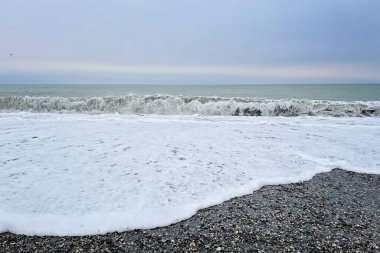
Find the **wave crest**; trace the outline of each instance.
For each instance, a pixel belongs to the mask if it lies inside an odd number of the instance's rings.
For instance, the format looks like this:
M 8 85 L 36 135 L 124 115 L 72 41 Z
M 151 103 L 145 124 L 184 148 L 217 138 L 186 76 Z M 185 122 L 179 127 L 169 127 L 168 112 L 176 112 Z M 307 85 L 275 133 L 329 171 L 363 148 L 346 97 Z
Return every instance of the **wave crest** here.
M 136 95 L 128 95 L 130 96 L 112 97 L 36 97 L 22 96 L 0 97 L 0 110 L 5 111 L 59 112 L 92 113 L 147 114 L 168 114 L 190 115 L 194 114 L 207 115 L 261 116 L 296 116 L 307 115 L 312 116 L 316 115 L 333 116 L 380 116 L 380 101 L 360 102 L 332 101 L 291 99 L 287 100 L 275 100 L 255 98 L 243 98 L 237 97 L 233 98 L 206 96 L 179 96 L 157 95 L 140 96 Z

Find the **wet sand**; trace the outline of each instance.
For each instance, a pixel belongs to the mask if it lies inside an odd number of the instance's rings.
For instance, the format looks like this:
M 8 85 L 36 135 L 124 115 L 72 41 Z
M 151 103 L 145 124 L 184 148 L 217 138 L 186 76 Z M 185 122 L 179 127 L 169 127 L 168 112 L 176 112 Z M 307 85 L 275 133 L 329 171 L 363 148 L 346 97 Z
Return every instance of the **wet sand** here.
M 0 252 L 192 252 L 322 252 L 380 252 L 380 175 L 361 174 L 335 169 L 333 171 L 316 175 L 312 180 L 301 183 L 271 186 L 266 186 L 248 195 L 235 198 L 218 205 L 198 211 L 196 215 L 184 221 L 165 227 L 148 230 L 139 230 L 93 236 L 71 237 L 56 237 L 48 236 L 44 237 L 17 235 L 9 233 L 0 233 Z

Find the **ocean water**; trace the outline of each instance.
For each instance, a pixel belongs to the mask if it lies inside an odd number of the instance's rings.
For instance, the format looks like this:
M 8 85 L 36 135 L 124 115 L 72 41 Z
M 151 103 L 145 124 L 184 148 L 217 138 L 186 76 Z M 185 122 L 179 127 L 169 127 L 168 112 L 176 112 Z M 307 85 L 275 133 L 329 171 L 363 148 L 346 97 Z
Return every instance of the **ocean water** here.
M 380 146 L 379 87 L 375 85 L 355 86 L 337 85 L 330 93 L 326 86 L 306 86 L 298 85 L 268 87 L 250 86 L 170 86 L 61 86 L 57 85 L 41 86 L 0 85 L 0 232 L 10 231 L 16 233 L 34 235 L 83 235 L 164 226 L 190 217 L 198 210 L 256 190 L 264 185 L 291 183 L 310 179 L 317 173 L 329 171 L 336 167 L 357 172 L 380 174 Z
M 210 115 L 225 116 L 229 115 L 240 116 L 295 116 L 306 115 L 313 116 L 317 115 L 334 116 L 380 116 L 380 85 L 371 84 L 363 85 L 343 84 L 319 85 L 299 85 L 200 85 L 82 85 L 0 85 L 0 111 L 60 112 L 91 113 L 147 114 L 176 115 Z
M 0 96 L 22 96 L 45 97 L 110 97 L 127 96 L 131 94 L 142 95 L 169 95 L 176 96 L 180 95 L 187 96 L 204 96 L 261 98 L 274 99 L 298 99 L 321 100 L 346 101 L 380 101 L 380 84 L 285 84 L 230 85 L 115 85 L 111 84 L 107 85 L 91 84 L 50 85 L 46 84 L 42 85 L 14 85 L 0 84 Z

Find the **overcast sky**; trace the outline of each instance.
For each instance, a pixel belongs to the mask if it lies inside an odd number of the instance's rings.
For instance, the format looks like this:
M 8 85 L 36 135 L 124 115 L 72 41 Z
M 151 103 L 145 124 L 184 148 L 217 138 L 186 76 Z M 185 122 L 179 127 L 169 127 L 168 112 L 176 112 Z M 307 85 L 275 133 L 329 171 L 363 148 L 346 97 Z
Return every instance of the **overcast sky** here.
M 110 0 L 106 1 L 94 0 L 22 0 L 0 0 L 0 83 L 301 83 L 334 83 L 347 82 L 380 83 L 380 0 L 189 0 Z

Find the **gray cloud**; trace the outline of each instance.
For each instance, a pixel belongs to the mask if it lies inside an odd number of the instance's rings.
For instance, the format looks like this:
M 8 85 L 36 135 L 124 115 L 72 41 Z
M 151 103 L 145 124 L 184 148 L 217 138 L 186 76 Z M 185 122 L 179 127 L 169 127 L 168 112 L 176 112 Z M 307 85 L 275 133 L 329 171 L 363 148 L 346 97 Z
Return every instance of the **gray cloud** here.
M 255 1 L 241 0 L 233 1 L 221 0 L 203 1 L 167 0 L 149 1 L 145 0 L 133 1 L 32 1 L 1 1 L 0 31 L 2 35 L 0 39 L 0 83 L 17 82 L 17 73 L 21 76 L 32 72 L 37 64 L 69 66 L 78 66 L 70 71 L 45 68 L 45 76 L 56 76 L 58 80 L 73 80 L 68 75 L 74 76 L 79 80 L 91 80 L 89 72 L 80 67 L 85 63 L 92 67 L 108 65 L 114 69 L 123 66 L 147 71 L 146 74 L 153 75 L 152 70 L 171 68 L 166 74 L 159 75 L 163 83 L 167 80 L 181 82 L 185 74 L 188 81 L 203 79 L 209 82 L 220 82 L 230 71 L 236 78 L 231 80 L 244 80 L 250 82 L 277 81 L 282 77 L 289 81 L 307 80 L 316 81 L 320 80 L 369 81 L 378 82 L 378 78 L 370 73 L 380 65 L 380 34 L 378 30 L 380 23 L 377 12 L 380 8 L 380 2 L 376 0 L 292 1 L 259 0 Z M 316 68 L 323 69 L 338 69 L 349 64 L 351 72 L 341 71 L 339 75 L 326 74 L 326 71 L 313 72 L 312 77 L 302 74 Z M 262 69 L 274 71 L 265 75 L 247 75 L 229 66 L 236 66 L 240 69 Z M 111 81 L 128 82 L 124 75 L 110 71 L 103 71 L 103 75 L 108 75 Z M 277 74 L 279 69 L 293 68 L 304 66 L 302 71 Z M 201 67 L 209 71 L 202 74 L 194 70 L 190 73 L 181 73 L 187 69 Z M 37 81 L 43 81 L 43 71 L 39 69 Z M 145 80 L 143 72 L 139 72 L 141 82 Z M 224 69 L 220 72 L 210 71 L 215 68 Z M 15 65 L 22 65 L 15 74 Z M 135 77 L 132 82 L 139 82 L 139 77 Z M 172 71 L 178 67 L 182 72 Z M 14 54 L 11 58 L 9 52 Z

